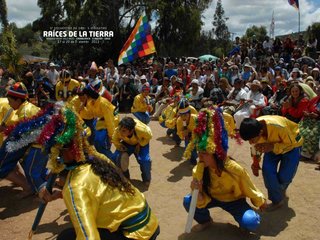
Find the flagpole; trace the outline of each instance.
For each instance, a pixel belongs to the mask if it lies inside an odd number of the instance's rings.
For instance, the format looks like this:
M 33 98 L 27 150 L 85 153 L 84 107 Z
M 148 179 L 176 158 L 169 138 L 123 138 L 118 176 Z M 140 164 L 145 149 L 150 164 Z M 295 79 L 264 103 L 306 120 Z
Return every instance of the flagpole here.
M 300 7 L 298 10 L 298 31 L 300 34 Z

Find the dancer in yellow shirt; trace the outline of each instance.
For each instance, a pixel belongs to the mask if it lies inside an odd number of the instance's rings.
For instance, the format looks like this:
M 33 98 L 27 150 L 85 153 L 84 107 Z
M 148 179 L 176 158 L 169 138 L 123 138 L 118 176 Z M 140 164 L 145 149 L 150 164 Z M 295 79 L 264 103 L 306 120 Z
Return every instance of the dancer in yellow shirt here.
M 136 96 L 135 96 L 132 108 L 131 107 L 131 111 L 135 117 L 145 124 L 149 124 L 150 120 L 150 113 L 151 113 L 153 109 L 150 100 L 151 100 L 149 95 L 150 91 L 150 87 L 148 83 L 146 83 L 142 86 L 141 93 Z
M 128 181 L 123 175 L 120 169 L 115 166 L 109 159 L 102 154 L 98 153 L 92 145 L 90 145 L 85 137 L 83 123 L 82 119 L 75 113 L 73 109 L 62 105 L 56 105 L 53 115 L 49 118 L 50 120 L 41 125 L 40 132 L 34 132 L 39 142 L 45 149 L 49 151 L 49 159 L 48 166 L 53 174 L 57 174 L 64 170 L 68 170 L 68 175 L 64 184 L 63 191 L 56 190 L 51 195 L 44 186 L 41 189 L 39 195 L 44 201 L 48 202 L 63 196 L 66 205 L 74 228 L 64 230 L 59 235 L 57 239 L 72 240 L 88 239 L 92 240 L 107 239 L 126 239 L 155 240 L 160 231 L 159 228 L 158 220 L 151 210 L 143 194 Z
M 0 149 L 0 179 L 5 178 L 22 187 L 25 191 L 21 194 L 21 198 L 37 192 L 46 181 L 46 170 L 47 156 L 42 153 L 40 145 L 35 143 L 34 136 L 29 132 L 26 134 L 19 134 L 23 129 L 27 129 L 32 125 L 25 124 L 25 126 L 13 136 L 9 135 L 9 136 L 2 145 Z M 1 131 L 5 130 L 8 131 L 6 128 L 16 124 L 20 122 L 24 122 L 38 114 L 39 114 L 40 109 L 28 101 L 28 93 L 26 88 L 23 83 L 17 82 L 7 90 L 7 96 L 8 102 L 11 108 L 15 110 L 6 123 L 1 126 Z M 24 159 L 21 164 L 25 174 L 25 177 L 15 169 L 20 159 Z M 28 184 L 24 183 L 27 178 Z
M 97 119 L 97 123 L 95 127 L 95 131 L 94 144 L 98 152 L 102 153 L 111 159 L 113 155 L 110 149 L 111 147 L 111 140 L 116 126 L 114 113 L 115 107 L 111 102 L 99 94 L 100 89 L 102 85 L 101 80 L 97 79 L 87 85 L 83 91 L 84 97 L 84 108 L 80 111 L 80 115 L 91 115 L 92 117 Z
M 210 226 L 212 222 L 210 215 L 209 209 L 215 207 L 219 207 L 230 213 L 239 224 L 243 228 L 249 231 L 255 231 L 260 223 L 260 218 L 259 214 L 255 212 L 247 202 L 245 198 L 249 198 L 254 206 L 263 209 L 266 205 L 266 201 L 262 192 L 254 185 L 245 169 L 227 155 L 228 145 L 228 134 L 224 120 L 222 111 L 219 107 L 215 109 L 204 109 L 199 112 L 196 128 L 194 130 L 193 140 L 189 145 L 185 154 L 186 156 L 190 155 L 193 148 L 196 147 L 198 152 L 199 162 L 193 171 L 193 180 L 191 184 L 191 189 L 199 189 L 199 193 L 194 218 L 199 224 L 193 227 L 192 231 L 201 231 Z M 191 201 L 191 195 L 187 195 L 184 199 L 184 206 L 188 211 Z M 204 167 L 203 176 L 199 171 L 201 163 Z
M 190 141 L 192 141 L 191 136 L 192 138 L 192 133 L 196 125 L 197 114 L 191 114 L 191 109 L 188 103 L 185 99 L 182 99 L 179 104 L 178 107 L 178 111 L 179 117 L 178 117 L 176 126 L 177 128 L 177 135 L 178 135 L 180 139 L 185 141 L 185 147 L 186 149 Z M 188 159 L 192 165 L 196 165 L 197 163 L 197 153 L 195 148 L 194 148 L 191 155 L 190 159 Z
M 80 83 L 76 80 L 71 78 L 71 75 L 69 71 L 67 70 L 63 70 L 60 75 L 60 79 L 56 85 L 55 89 L 56 93 L 56 100 L 59 101 L 69 101 L 73 98 L 72 93 L 72 92 L 75 88 L 80 86 Z
M 150 148 L 149 143 L 152 137 L 152 133 L 150 128 L 145 124 L 138 120 L 134 119 L 130 117 L 124 117 L 120 122 L 114 133 L 112 140 L 116 148 L 116 150 L 113 157 L 113 161 L 120 167 L 128 178 L 130 177 L 128 167 L 128 161 L 130 155 L 134 154 L 140 166 L 141 173 L 143 181 L 148 188 L 151 180 L 151 160 L 149 150 Z
M 255 119 L 247 118 L 240 124 L 240 135 L 244 140 L 248 141 L 257 152 L 261 154 L 264 153 L 263 160 L 262 171 L 265 185 L 268 191 L 268 196 L 272 203 L 268 205 L 268 210 L 273 210 L 283 205 L 286 199 L 286 190 L 294 177 L 298 167 L 303 139 L 299 134 L 298 124 L 295 123 L 282 116 L 266 115 Z M 260 167 L 259 164 L 259 157 L 257 157 L 252 165 L 252 168 L 254 175 L 258 176 Z

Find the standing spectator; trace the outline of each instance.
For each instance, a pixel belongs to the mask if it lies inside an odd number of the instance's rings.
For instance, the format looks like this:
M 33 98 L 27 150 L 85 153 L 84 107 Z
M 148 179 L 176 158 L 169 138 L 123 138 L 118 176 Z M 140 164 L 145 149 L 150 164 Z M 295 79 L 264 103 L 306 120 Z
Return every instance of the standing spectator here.
M 52 84 L 53 85 L 55 86 L 57 84 L 59 77 L 59 73 L 56 69 L 56 67 L 54 63 L 50 63 L 49 66 L 49 71 L 47 73 L 47 77 Z
M 120 86 L 119 101 L 119 111 L 122 112 L 126 113 L 130 112 L 131 107 L 133 103 L 134 98 L 137 94 L 138 91 L 137 90 L 132 83 L 131 83 L 128 75 L 124 75 L 123 78 L 123 83 L 121 87 Z

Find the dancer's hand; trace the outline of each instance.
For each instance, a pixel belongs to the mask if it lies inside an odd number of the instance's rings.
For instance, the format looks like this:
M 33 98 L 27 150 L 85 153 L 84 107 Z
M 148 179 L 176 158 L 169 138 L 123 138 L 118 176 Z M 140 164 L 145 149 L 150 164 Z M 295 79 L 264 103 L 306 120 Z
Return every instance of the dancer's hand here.
M 274 148 L 274 144 L 272 143 L 260 143 L 255 145 L 256 150 L 260 152 L 260 153 L 264 153 L 273 151 Z
M 200 191 L 198 192 L 202 192 L 202 188 L 203 182 L 201 179 L 200 181 L 196 179 L 193 179 L 190 186 L 192 190 L 197 189 Z
M 52 194 L 45 188 L 47 187 L 42 187 L 39 192 L 38 195 L 40 199 L 47 203 L 51 201 L 55 200 L 59 198 L 62 198 L 62 191 L 60 190 L 54 190 L 52 193 Z
M 120 146 L 119 144 L 118 150 L 122 152 L 126 152 L 127 151 L 127 147 L 122 144 Z
M 137 144 L 135 148 L 135 151 L 134 151 L 136 155 L 139 155 L 141 146 L 138 144 Z
M 261 169 L 260 166 L 253 163 L 251 166 L 252 172 L 254 176 L 258 177 L 259 175 L 259 170 Z
M 265 211 L 266 207 L 267 209 L 268 203 L 267 205 L 267 200 L 264 201 L 264 202 L 259 208 L 260 211 Z

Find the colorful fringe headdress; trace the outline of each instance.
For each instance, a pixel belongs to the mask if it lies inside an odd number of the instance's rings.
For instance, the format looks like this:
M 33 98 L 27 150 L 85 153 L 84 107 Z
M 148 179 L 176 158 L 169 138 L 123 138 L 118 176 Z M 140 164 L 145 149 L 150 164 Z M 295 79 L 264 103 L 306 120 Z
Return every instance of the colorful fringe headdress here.
M 206 108 L 200 110 L 196 123 L 196 127 L 192 135 L 192 139 L 189 144 L 184 154 L 185 159 L 190 159 L 192 150 L 196 147 L 198 152 L 205 152 L 213 154 L 216 154 L 219 159 L 224 161 L 227 157 L 228 145 L 228 135 L 231 137 L 236 137 L 235 132 L 234 134 L 235 126 L 234 121 L 231 115 L 223 113 L 221 108 Z
M 64 163 L 58 161 L 61 149 L 67 144 L 70 151 L 72 151 L 75 161 L 85 161 L 85 152 L 91 155 L 100 157 L 103 159 L 87 141 L 86 136 L 90 135 L 90 131 L 88 134 L 88 128 L 85 127 L 83 121 L 73 109 L 71 106 L 64 105 L 63 101 L 50 106 L 35 116 L 18 123 L 10 128 L 5 132 L 8 136 L 8 137 L 5 143 L 7 152 L 12 152 L 27 146 L 32 143 L 37 143 L 42 145 L 45 151 L 49 152 L 49 160 L 47 166 L 52 172 L 57 173 L 63 170 L 65 167 Z

